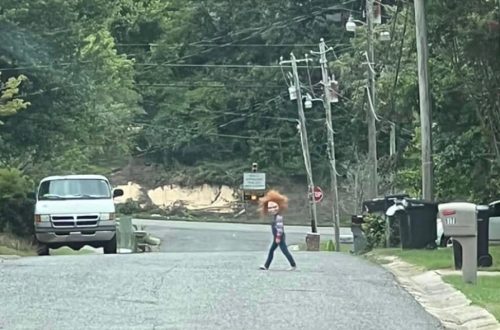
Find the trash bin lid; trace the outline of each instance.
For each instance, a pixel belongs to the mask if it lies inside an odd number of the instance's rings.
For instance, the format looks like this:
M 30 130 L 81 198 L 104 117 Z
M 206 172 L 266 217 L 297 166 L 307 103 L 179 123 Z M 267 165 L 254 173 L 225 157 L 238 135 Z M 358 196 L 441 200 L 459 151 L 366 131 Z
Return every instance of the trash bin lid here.
M 375 199 L 363 201 L 363 211 L 370 213 L 385 212 L 385 200 L 382 198 L 375 198 Z
M 490 208 L 490 216 L 492 217 L 496 217 L 500 216 L 500 200 L 492 202 L 489 204 Z
M 429 201 L 427 200 L 411 199 L 407 199 L 405 200 L 409 203 L 408 204 L 407 208 L 416 207 L 432 207 L 437 209 L 438 205 L 438 203 Z
M 386 214 L 388 216 L 394 216 L 397 211 L 404 211 L 405 209 L 406 208 L 402 205 L 400 204 L 396 204 L 391 206 L 387 209 Z
M 386 200 L 399 199 L 409 198 L 410 196 L 407 194 L 396 194 L 392 195 L 386 195 L 385 198 Z

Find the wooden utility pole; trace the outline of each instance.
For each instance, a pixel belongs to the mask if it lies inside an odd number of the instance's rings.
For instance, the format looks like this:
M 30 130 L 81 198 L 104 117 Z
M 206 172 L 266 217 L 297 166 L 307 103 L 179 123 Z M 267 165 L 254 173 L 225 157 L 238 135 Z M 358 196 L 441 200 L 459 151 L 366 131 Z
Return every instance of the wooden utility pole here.
M 311 227 L 312 233 L 317 233 L 317 219 L 316 204 L 314 198 L 314 185 L 312 173 L 312 169 L 308 144 L 308 139 L 305 121 L 306 121 L 303 107 L 303 103 L 297 66 L 297 62 L 309 61 L 311 59 L 299 60 L 296 59 L 293 53 L 291 53 L 291 61 L 281 61 L 279 64 L 290 63 L 292 67 L 295 91 L 299 117 L 299 123 L 298 127 L 301 139 L 302 148 L 304 159 L 308 183 L 308 192 L 311 214 Z
M 432 143 L 431 134 L 431 109 L 429 83 L 428 66 L 428 54 L 427 31 L 425 12 L 425 5 L 424 0 L 414 0 L 416 28 L 416 35 L 418 63 L 419 93 L 421 132 L 422 162 L 422 199 L 432 201 L 433 199 L 433 187 L 432 189 L 433 177 Z
M 396 153 L 396 147 L 397 149 L 396 140 L 396 124 L 392 122 L 391 121 L 390 142 L 390 153 L 391 159 Z M 390 177 L 391 189 L 391 193 L 394 194 L 394 183 L 395 173 L 395 169 L 391 171 Z
M 368 150 L 369 176 L 368 199 L 376 198 L 378 195 L 378 179 L 377 148 L 376 125 L 376 120 L 375 116 L 376 110 L 375 75 L 374 68 L 374 58 L 373 35 L 373 0 L 366 0 L 366 15 L 367 31 L 368 65 L 368 93 L 369 99 L 367 111 L 368 135 Z
M 322 70 L 322 82 L 324 91 L 323 102 L 325 110 L 328 142 L 328 153 L 330 165 L 331 183 L 332 207 L 332 214 L 335 237 L 335 248 L 338 253 L 340 250 L 340 215 L 338 193 L 338 189 L 335 152 L 334 133 L 332 125 L 331 101 L 331 82 L 328 73 L 326 54 L 330 49 L 326 50 L 326 45 L 323 38 L 321 38 L 319 46 L 319 53 L 313 52 L 311 53 L 320 55 L 320 62 Z

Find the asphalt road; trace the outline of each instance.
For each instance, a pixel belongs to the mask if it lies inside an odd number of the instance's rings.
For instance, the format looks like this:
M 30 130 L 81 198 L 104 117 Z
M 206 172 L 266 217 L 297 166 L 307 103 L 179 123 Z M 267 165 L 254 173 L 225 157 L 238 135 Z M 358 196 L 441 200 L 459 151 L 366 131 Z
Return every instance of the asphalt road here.
M 270 271 L 261 271 L 257 268 L 263 261 L 269 241 L 268 233 L 244 226 L 237 232 L 236 240 L 224 230 L 210 224 L 201 224 L 194 230 L 179 228 L 173 230 L 174 234 L 165 234 L 171 241 L 164 245 L 170 253 L 161 253 L 32 257 L 0 262 L 0 329 L 329 329 L 440 329 L 438 321 L 426 313 L 414 299 L 396 284 L 392 276 L 383 269 L 360 258 L 338 253 L 293 252 L 299 268 L 293 272 L 285 271 L 288 265 L 279 251 Z M 289 228 L 290 241 L 294 235 L 303 240 L 303 232 Z M 206 241 L 212 244 L 200 245 L 199 241 Z M 206 246 L 210 252 L 200 252 Z M 157 235 L 166 229 L 162 228 Z
M 160 249 L 163 252 L 202 252 L 245 251 L 263 251 L 267 249 L 272 240 L 271 230 L 269 225 L 213 223 L 170 221 L 142 220 L 134 219 L 134 223 L 143 227 L 146 231 L 150 232 L 155 236 L 161 239 L 162 243 Z M 310 231 L 310 227 L 294 226 L 285 226 L 286 240 L 288 245 L 297 245 L 305 242 L 305 236 Z M 332 227 L 320 227 L 318 231 L 324 240 L 333 238 L 334 231 Z M 341 228 L 341 242 L 352 242 L 352 234 L 349 228 Z

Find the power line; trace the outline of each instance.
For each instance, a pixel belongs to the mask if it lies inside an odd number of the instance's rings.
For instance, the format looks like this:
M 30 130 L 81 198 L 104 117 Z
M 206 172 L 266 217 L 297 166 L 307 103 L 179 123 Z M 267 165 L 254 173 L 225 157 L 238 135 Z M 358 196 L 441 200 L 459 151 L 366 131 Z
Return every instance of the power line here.
M 179 58 L 177 61 L 183 60 L 207 53 L 217 48 L 238 47 L 262 47 L 266 48 L 291 47 L 302 47 L 306 48 L 316 46 L 312 44 L 234 44 L 229 43 L 225 44 L 211 44 L 202 44 L 207 47 L 211 46 L 211 48 L 202 51 L 194 54 L 190 54 Z M 136 46 L 160 46 L 168 48 L 173 49 L 180 47 L 182 45 L 166 45 L 154 43 L 135 43 L 133 44 L 116 44 L 116 46 L 122 46 L 120 47 L 129 46 L 129 47 Z M 337 44 L 333 49 L 337 51 L 343 52 L 347 50 L 354 49 L 353 45 L 347 44 Z M 128 57 L 132 57 L 140 55 L 142 56 L 143 54 L 134 53 L 130 53 L 124 52 L 123 54 L 127 55 Z M 197 46 L 199 45 L 193 44 L 189 44 L 186 46 Z M 165 63 L 173 63 L 172 61 L 168 61 Z M 329 41 L 334 43 L 334 40 Z
M 133 63 L 134 65 L 148 67 L 174 67 L 187 68 L 191 67 L 214 68 L 243 69 L 276 69 L 282 67 L 278 65 L 240 64 L 201 64 L 179 63 L 167 62 L 165 63 Z M 52 64 L 42 64 L 9 68 L 0 68 L 0 72 L 9 71 L 17 71 L 37 69 L 48 69 L 57 66 L 63 67 L 78 64 L 89 64 L 93 61 L 83 61 L 79 62 L 71 62 Z M 302 65 L 297 67 L 303 69 L 315 68 L 318 69 L 322 67 L 318 66 L 306 66 Z M 343 51 L 354 48 L 352 46 L 346 45 L 346 47 L 340 49 Z M 192 54 L 187 57 L 197 56 L 199 54 Z M 220 45 L 216 47 L 224 47 L 227 45 Z M 309 44 L 300 44 L 300 46 L 305 46 Z M 335 48 L 339 47 L 341 45 L 337 45 Z M 280 44 L 284 46 L 287 44 Z M 181 58 L 180 60 L 185 59 Z
M 250 27 L 230 34 L 231 37 L 235 37 L 241 35 L 245 33 L 250 33 L 247 36 L 237 41 L 233 41 L 226 44 L 227 45 L 233 44 L 236 42 L 241 42 L 250 39 L 254 37 L 260 37 L 266 30 L 271 29 L 282 29 L 289 28 L 291 22 L 297 24 L 299 24 L 306 20 L 310 19 L 329 11 L 334 10 L 348 10 L 345 6 L 356 1 L 357 0 L 346 0 L 340 4 L 312 12 L 308 15 L 301 15 L 291 18 L 273 23 L 269 25 L 260 28 Z M 177 60 L 182 60 L 194 57 L 203 54 L 207 53 L 220 46 L 215 47 L 211 48 L 202 51 L 197 54 L 192 54 L 182 57 Z M 222 35 L 218 36 L 211 39 L 198 42 L 191 44 L 194 45 L 201 44 L 209 42 L 213 42 L 219 40 L 228 36 L 226 33 Z
M 116 46 L 123 47 L 133 47 L 144 46 L 159 47 L 159 46 L 167 48 L 188 47 L 212 47 L 216 48 L 239 47 L 262 47 L 267 48 L 267 47 L 271 48 L 286 47 L 310 47 L 315 44 L 256 44 L 258 43 L 251 44 L 233 43 L 221 44 L 211 43 L 213 44 L 208 43 L 196 44 L 186 44 L 170 45 L 158 43 L 117 43 Z
M 239 139 L 248 140 L 255 140 L 274 141 L 278 141 L 287 142 L 287 140 L 276 138 L 264 137 L 260 136 L 248 136 L 229 134 L 212 133 L 204 132 L 200 132 L 198 128 L 193 128 L 189 129 L 189 128 L 184 129 L 176 127 L 177 128 L 171 127 L 167 127 L 159 125 L 144 124 L 138 123 L 136 124 L 142 126 L 147 126 L 156 131 L 170 131 L 168 130 L 187 133 L 198 133 L 201 135 L 209 136 L 213 136 L 227 138 Z M 293 141 L 294 139 L 292 138 L 288 141 Z
M 240 69 L 279 69 L 282 67 L 278 65 L 253 65 L 231 64 L 196 64 L 174 63 L 167 63 L 163 64 L 159 63 L 133 63 L 136 65 L 148 67 L 170 67 L 191 68 L 189 67 L 198 68 L 217 68 Z M 45 69 L 52 68 L 52 65 L 32 65 L 34 66 L 29 66 L 10 68 L 0 68 L 0 72 L 7 71 L 17 71 L 39 69 Z M 69 66 L 73 64 L 79 64 L 77 63 L 58 63 L 58 66 Z M 299 68 L 307 68 L 307 66 L 299 66 Z M 312 68 L 320 68 L 320 66 L 312 66 Z
M 195 64 L 167 63 L 163 64 L 157 63 L 152 64 L 142 63 L 136 63 L 136 65 L 145 66 L 154 66 L 177 67 L 199 67 L 214 68 L 212 67 L 219 68 L 244 68 L 257 69 L 278 68 L 282 67 L 278 65 L 251 65 L 229 64 Z M 299 68 L 307 68 L 307 66 L 299 66 Z M 320 68 L 320 66 L 311 66 L 314 68 Z
M 134 84 L 134 86 L 144 87 L 159 88 L 241 88 L 276 88 L 283 89 L 283 85 L 257 85 L 235 84 L 205 84 L 207 85 L 199 84 Z

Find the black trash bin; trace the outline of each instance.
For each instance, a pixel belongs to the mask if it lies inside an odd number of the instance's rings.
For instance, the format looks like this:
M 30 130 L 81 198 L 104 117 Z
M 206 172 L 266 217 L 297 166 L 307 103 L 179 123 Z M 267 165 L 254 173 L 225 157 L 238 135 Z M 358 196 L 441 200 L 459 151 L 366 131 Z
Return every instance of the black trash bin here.
M 387 211 L 388 208 L 396 203 L 396 201 L 401 201 L 401 200 L 410 198 L 411 197 L 407 194 L 396 194 L 394 195 L 386 195 L 384 199 L 385 201 L 385 208 L 384 212 Z
M 400 210 L 395 213 L 395 217 L 399 221 L 401 244 L 402 249 L 433 249 L 437 248 L 436 240 L 437 236 L 436 220 L 438 211 L 438 205 L 435 203 L 427 201 L 412 199 L 405 199 L 404 210 Z
M 404 198 L 409 198 L 409 194 L 399 194 L 395 195 L 387 195 L 383 198 L 376 198 L 371 200 L 367 200 L 363 202 L 363 211 L 370 213 L 385 213 L 388 209 L 390 207 L 395 204 L 396 201 L 406 199 Z
M 376 213 L 382 213 L 386 211 L 386 203 L 385 199 L 381 198 L 377 198 L 375 199 L 363 201 L 363 212 L 366 212 L 371 214 Z
M 376 198 L 371 200 L 367 200 L 363 202 L 363 211 L 369 213 L 376 213 L 383 214 L 383 216 L 389 224 L 390 228 L 390 232 L 389 247 L 396 247 L 400 246 L 399 227 L 399 223 L 395 217 L 386 215 L 386 211 L 392 206 L 397 203 L 400 203 L 404 198 L 409 198 L 409 194 L 395 194 L 393 195 L 387 195 L 382 198 Z
M 351 253 L 358 254 L 365 253 L 367 245 L 367 241 L 362 228 L 363 223 L 365 223 L 363 215 L 351 215 L 351 231 L 353 235 L 353 249 Z
M 477 208 L 477 261 L 479 267 L 491 267 L 493 262 L 492 257 L 489 253 L 489 219 L 492 213 L 492 208 L 487 206 L 482 205 L 478 205 Z M 462 247 L 459 242 L 453 240 L 453 250 L 455 266 L 456 271 L 462 269 Z

